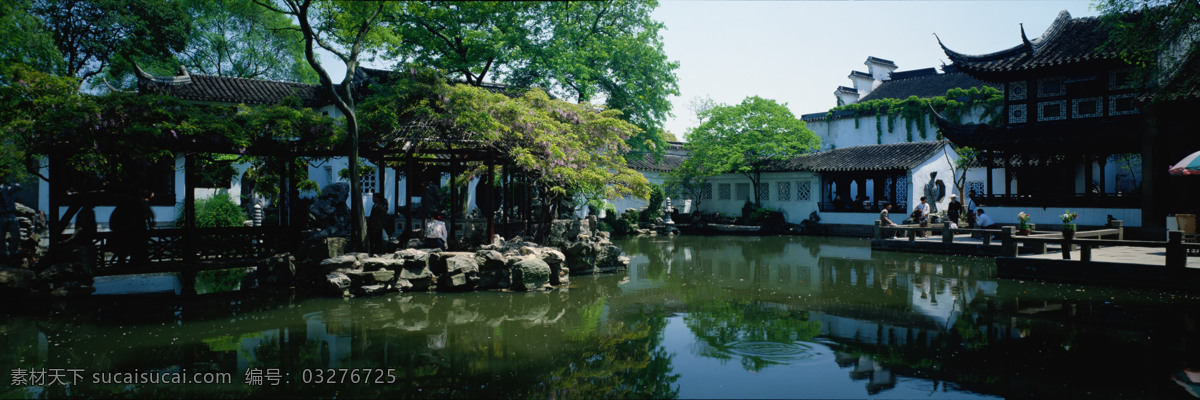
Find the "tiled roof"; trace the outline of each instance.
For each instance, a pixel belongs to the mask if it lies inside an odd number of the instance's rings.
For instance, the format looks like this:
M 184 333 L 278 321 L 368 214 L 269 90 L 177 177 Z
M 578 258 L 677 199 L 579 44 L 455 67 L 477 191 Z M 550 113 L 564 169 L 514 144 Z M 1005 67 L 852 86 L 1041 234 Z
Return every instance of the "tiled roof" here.
M 918 166 L 940 152 L 950 142 L 943 140 L 941 141 L 926 141 L 849 147 L 802 155 L 789 160 L 773 163 L 767 167 L 768 170 L 781 171 L 809 171 L 820 172 L 843 171 L 860 171 L 910 169 Z
M 895 68 L 896 64 L 893 61 L 880 58 L 871 56 L 869 56 L 867 60 L 868 63 L 874 62 L 874 63 Z
M 894 71 L 889 74 L 889 80 L 898 80 L 911 78 L 930 75 L 936 75 L 938 73 L 935 67 L 930 67 L 916 70 L 904 71 Z
M 988 86 L 1000 89 L 1001 85 L 989 84 L 962 72 L 939 74 L 935 73 L 924 75 L 919 74 L 914 77 L 902 78 L 897 78 L 894 72 L 892 80 L 885 81 L 860 100 L 862 102 L 879 99 L 906 99 L 911 96 L 922 98 L 944 96 L 948 90 L 956 88 L 967 88 Z M 901 77 L 907 76 L 901 73 Z
M 679 167 L 687 157 L 667 154 L 662 156 L 660 161 L 654 161 L 653 155 L 645 155 L 640 157 L 632 156 L 626 159 L 627 165 L 632 169 L 639 171 L 646 171 L 665 172 L 673 170 Z
M 873 76 L 865 72 L 858 71 L 854 70 L 852 70 L 850 76 L 848 77 L 860 77 L 868 79 L 873 79 Z
M 1102 28 L 1099 19 L 1095 17 L 1074 18 L 1064 9 L 1052 24 L 1040 37 L 1030 40 L 1025 35 L 1022 28 L 1022 43 L 1008 49 L 984 55 L 968 55 L 952 51 L 939 41 L 945 53 L 953 63 L 965 72 L 983 76 L 995 76 L 995 74 L 1033 70 L 1092 61 L 1112 60 L 1118 57 L 1114 54 L 1104 50 L 1102 45 L 1107 37 L 1107 31 Z
M 851 94 L 858 94 L 857 90 L 853 88 L 843 86 L 839 86 L 836 91 L 839 92 Z
M 300 83 L 241 78 L 189 74 L 182 67 L 180 75 L 168 77 L 157 77 L 148 74 L 138 68 L 139 92 L 162 94 L 193 101 L 227 103 L 274 104 L 287 97 L 294 96 L 299 97 L 305 106 L 319 106 L 327 103 L 320 86 Z

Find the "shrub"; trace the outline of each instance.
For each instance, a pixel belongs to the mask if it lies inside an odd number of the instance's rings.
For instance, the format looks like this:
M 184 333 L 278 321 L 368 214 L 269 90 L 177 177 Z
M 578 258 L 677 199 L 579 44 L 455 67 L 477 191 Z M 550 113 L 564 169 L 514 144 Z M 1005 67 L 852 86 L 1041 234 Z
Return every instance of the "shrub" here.
M 662 216 L 663 203 L 665 199 L 665 193 L 660 185 L 651 185 L 651 193 L 646 210 L 642 212 L 640 221 L 647 222 L 652 222 L 656 219 Z
M 750 213 L 749 222 L 754 225 L 757 225 L 768 231 L 780 231 L 784 229 L 786 221 L 782 212 L 778 210 L 767 208 L 759 208 L 754 210 Z
M 608 232 L 612 233 L 614 230 L 613 226 L 608 223 L 604 221 L 598 221 L 597 226 L 596 228 L 601 231 Z
M 242 208 L 233 201 L 228 195 L 223 194 L 219 194 L 213 197 L 201 199 L 196 199 L 195 206 L 196 215 L 195 218 L 195 225 L 200 228 L 213 227 L 220 227 L 241 226 L 247 218 Z M 183 226 L 185 219 L 182 217 L 177 219 L 177 225 Z M 182 209 L 179 215 L 183 216 Z
M 631 223 L 635 223 L 641 220 L 641 212 L 637 210 L 629 210 L 622 214 L 621 219 Z

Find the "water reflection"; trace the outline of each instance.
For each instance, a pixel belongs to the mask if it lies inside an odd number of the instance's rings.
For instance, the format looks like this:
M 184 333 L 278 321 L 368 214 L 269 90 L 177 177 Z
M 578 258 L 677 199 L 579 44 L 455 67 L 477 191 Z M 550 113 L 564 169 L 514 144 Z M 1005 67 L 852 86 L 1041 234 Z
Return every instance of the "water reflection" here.
M 175 385 L 102 383 L 7 385 L 0 397 L 199 397 L 635 398 L 773 397 L 794 398 L 1152 398 L 1189 397 L 1190 380 L 1183 368 L 1200 368 L 1200 302 L 1192 295 L 997 280 L 990 259 L 871 253 L 862 240 L 817 238 L 726 238 L 680 237 L 619 240 L 632 260 L 628 274 L 573 278 L 569 289 L 535 293 L 408 294 L 366 299 L 304 299 L 287 292 L 217 290 L 182 301 L 173 295 L 100 296 L 59 309 L 11 313 L 0 320 L 0 370 L 81 369 L 87 372 L 226 373 L 233 379 L 225 383 Z M 213 277 L 213 289 L 238 288 L 239 280 L 232 274 Z M 355 382 L 340 369 L 371 371 L 371 383 Z M 248 384 L 248 371 L 259 371 L 259 384 Z

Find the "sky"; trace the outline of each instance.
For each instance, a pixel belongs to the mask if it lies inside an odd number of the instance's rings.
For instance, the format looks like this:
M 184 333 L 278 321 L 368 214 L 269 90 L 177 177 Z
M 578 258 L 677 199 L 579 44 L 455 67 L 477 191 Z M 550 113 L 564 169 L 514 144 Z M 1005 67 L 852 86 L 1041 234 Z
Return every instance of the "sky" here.
M 718 103 L 735 104 L 752 95 L 784 102 L 795 115 L 824 112 L 836 105 L 835 87 L 853 85 L 848 76 L 852 70 L 867 71 L 865 61 L 869 55 L 893 61 L 903 71 L 939 66 L 950 63 L 938 44 L 935 32 L 949 49 L 968 54 L 985 54 L 1019 45 L 1021 23 L 1030 39 L 1040 36 L 1063 9 L 1075 17 L 1097 16 L 1088 0 L 989 1 L 969 0 L 931 1 L 731 1 L 662 0 L 652 16 L 667 26 L 662 35 L 667 58 L 680 62 L 677 72 L 680 95 L 671 99 L 674 115 L 664 126 L 682 140 L 685 132 L 699 124 L 688 104 L 698 97 L 710 97 Z

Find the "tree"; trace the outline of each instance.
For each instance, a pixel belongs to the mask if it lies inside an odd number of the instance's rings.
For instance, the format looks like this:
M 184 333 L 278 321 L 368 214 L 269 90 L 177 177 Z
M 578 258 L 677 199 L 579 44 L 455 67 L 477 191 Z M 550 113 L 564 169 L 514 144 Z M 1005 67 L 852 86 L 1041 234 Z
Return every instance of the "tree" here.
M 819 147 L 819 138 L 800 120 L 796 118 L 786 106 L 769 99 L 752 96 L 735 105 L 717 105 L 703 112 L 701 116 L 703 123 L 689 131 L 686 136 L 691 152 L 690 157 L 684 161 L 684 169 L 703 171 L 715 175 L 727 173 L 742 173 L 750 179 L 753 187 L 755 205 L 760 204 L 758 191 L 762 169 L 771 161 L 782 161 Z
M 347 153 L 350 174 L 351 198 L 351 234 L 349 248 L 353 250 L 362 249 L 366 238 L 365 220 L 362 199 L 359 149 L 360 145 L 358 123 L 354 93 L 354 80 L 357 75 L 361 56 L 385 50 L 398 42 L 398 38 L 384 23 L 384 16 L 393 14 L 398 3 L 382 2 L 314 2 L 310 0 L 281 0 L 282 7 L 263 0 L 253 0 L 260 6 L 295 19 L 304 38 L 304 53 L 310 67 L 317 73 L 319 81 L 335 107 L 345 116 L 345 125 Z M 316 57 L 316 48 L 326 50 L 342 61 L 345 67 L 344 79 L 340 85 L 335 85 L 329 73 Z
M 597 2 L 414 2 L 406 5 L 405 12 L 393 15 L 390 20 L 403 41 L 396 54 L 402 60 L 443 70 L 451 77 L 477 86 L 490 80 L 524 87 L 535 86 L 544 88 L 555 97 L 583 102 L 602 99 L 608 108 L 623 110 L 622 117 L 642 129 L 627 140 L 633 151 L 661 154 L 666 143 L 660 129 L 670 110 L 668 96 L 678 94 L 675 72 L 679 64 L 666 59 L 659 34 L 662 24 L 652 19 L 649 14 L 658 4 L 653 1 L 646 2 L 609 0 Z
M 1101 12 L 1101 25 L 1108 30 L 1109 35 L 1104 45 L 1106 49 L 1117 54 L 1125 61 L 1138 69 L 1138 77 L 1145 83 L 1163 85 L 1175 79 L 1178 74 L 1190 75 L 1183 78 L 1195 80 L 1195 72 L 1181 67 L 1197 54 L 1200 44 L 1200 3 L 1194 1 L 1138 0 L 1095 0 L 1093 6 Z M 1191 86 L 1175 88 L 1167 87 L 1166 91 L 1181 90 L 1191 90 Z
M 316 75 L 305 59 L 302 34 L 296 28 L 296 24 L 284 15 L 268 11 L 247 0 L 210 0 L 192 2 L 187 5 L 187 13 L 190 17 L 192 28 L 185 47 L 176 54 L 178 62 L 192 71 L 208 75 L 306 82 L 317 82 Z
M 5 38 L 0 43 L 0 64 L 4 65 L 23 64 L 31 66 L 39 70 L 51 72 L 59 72 L 65 67 L 62 55 L 55 45 L 54 39 L 37 16 L 29 12 L 32 4 L 30 0 L 16 0 L 0 4 L 0 37 Z
M 463 84 L 450 85 L 431 73 L 414 72 L 411 76 L 376 90 L 376 94 L 363 103 L 363 124 L 372 131 L 388 133 L 382 139 L 389 141 L 420 140 L 424 149 L 446 148 L 456 142 L 468 141 L 478 148 L 492 150 L 500 156 L 502 163 L 512 165 L 517 173 L 529 178 L 542 194 L 542 200 L 551 205 L 580 196 L 591 198 L 615 198 L 630 195 L 645 198 L 649 195 L 649 186 L 644 176 L 628 167 L 623 156 L 629 151 L 624 139 L 638 132 L 637 127 L 621 119 L 619 110 L 605 109 L 589 104 L 576 104 L 550 98 L 543 91 L 535 89 L 514 97 Z M 484 173 L 485 166 L 477 163 L 475 168 L 461 178 L 463 182 Z
M 131 60 L 142 58 L 166 59 L 184 47 L 189 28 L 187 15 L 179 2 L 155 0 L 34 0 L 31 5 L 32 14 L 39 18 L 43 27 L 49 31 L 63 60 L 63 75 L 77 77 L 83 83 L 114 65 L 124 66 Z

